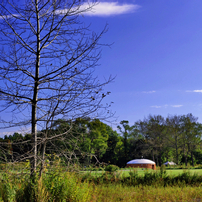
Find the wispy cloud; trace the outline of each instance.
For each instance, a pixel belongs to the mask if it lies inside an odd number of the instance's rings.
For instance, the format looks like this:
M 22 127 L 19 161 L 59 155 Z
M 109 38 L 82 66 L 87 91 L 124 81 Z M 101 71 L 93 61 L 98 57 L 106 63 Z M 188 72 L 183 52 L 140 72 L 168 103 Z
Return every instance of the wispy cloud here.
M 85 15 L 94 16 L 103 16 L 118 15 L 127 13 L 131 13 L 137 11 L 140 7 L 139 5 L 131 4 L 122 4 L 122 5 L 117 2 L 101 2 L 94 6 L 93 9 L 89 12 L 85 13 Z M 87 4 L 84 4 L 83 7 L 88 6 Z
M 202 93 L 202 90 L 188 90 L 185 92 L 193 92 L 198 93 Z
M 12 18 L 21 16 L 17 14 L 13 14 L 11 15 L 4 15 L 0 16 L 0 20 Z
M 55 14 L 58 15 L 62 15 L 67 13 L 68 12 L 75 12 L 73 11 L 79 12 L 83 15 L 90 16 L 108 16 L 119 15 L 127 13 L 132 13 L 137 11 L 141 6 L 140 6 L 136 4 L 130 4 L 124 3 L 126 4 L 121 4 L 117 2 L 100 2 L 96 4 L 90 3 L 92 2 L 88 2 L 83 4 L 78 7 L 72 7 L 72 9 L 62 9 L 54 11 Z M 17 17 L 20 15 L 14 14 L 10 15 L 8 15 L 0 16 L 0 20 L 7 18 L 7 19 L 10 18 Z
M 151 106 L 153 108 L 167 108 L 169 106 L 166 104 L 161 106 L 157 105 Z
M 146 93 L 149 94 L 157 92 L 155 91 L 144 91 L 141 93 Z
M 182 105 L 169 105 L 165 104 L 167 105 L 161 105 L 163 106 L 156 105 L 150 107 L 154 108 L 162 108 L 173 107 L 178 108 L 184 106 Z
M 120 4 L 117 2 L 99 2 L 98 4 L 92 5 L 90 2 L 82 4 L 79 8 L 71 8 L 74 10 L 81 11 L 82 16 L 83 15 L 92 16 L 105 16 L 118 15 L 127 13 L 131 13 L 137 11 L 140 7 L 139 5 L 135 4 Z M 58 10 L 54 13 L 63 14 L 65 13 L 69 10 L 65 9 L 63 10 Z M 92 6 L 92 9 L 87 10 L 89 11 L 84 11 L 87 9 Z
M 153 108 L 162 108 L 164 106 L 153 105 L 155 106 L 150 106 Z
M 182 105 L 171 105 L 171 107 L 173 107 L 178 108 L 184 106 Z

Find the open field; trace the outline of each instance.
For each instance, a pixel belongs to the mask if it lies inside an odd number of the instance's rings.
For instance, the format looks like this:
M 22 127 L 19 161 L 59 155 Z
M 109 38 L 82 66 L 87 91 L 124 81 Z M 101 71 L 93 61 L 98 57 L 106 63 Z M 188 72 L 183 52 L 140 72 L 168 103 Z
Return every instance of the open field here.
M 115 202 L 119 201 L 130 202 L 158 202 L 162 201 L 169 202 L 201 202 L 202 200 L 202 187 L 193 187 L 189 186 L 185 187 L 165 187 L 167 188 L 161 187 L 142 186 L 138 187 L 124 187 L 120 185 L 119 186 L 113 185 L 106 186 L 100 185 L 96 186 L 94 195 L 92 197 L 91 201 L 94 202 Z
M 166 172 L 168 175 L 178 175 L 183 173 L 184 172 L 190 172 L 191 174 L 195 174 L 202 175 L 202 169 L 167 169 Z M 137 170 L 138 175 L 144 175 L 145 171 L 146 170 L 138 169 Z M 124 173 L 122 174 L 129 175 L 130 170 L 121 170 L 123 171 L 119 171 Z M 158 172 L 158 170 L 156 171 L 152 171 L 154 170 L 149 169 L 148 172 Z
M 100 184 L 98 183 L 95 187 L 94 194 L 91 200 L 93 202 L 108 202 L 125 201 L 152 202 L 165 201 L 174 202 L 178 201 L 183 202 L 202 202 L 202 180 L 197 186 L 195 185 L 193 186 L 186 183 L 186 173 L 191 176 L 195 175 L 202 176 L 202 169 L 185 169 L 187 170 L 179 169 L 166 169 L 166 175 L 172 178 L 176 176 L 176 177 L 181 175 L 182 177 L 185 172 L 184 178 L 182 183 L 178 185 L 169 185 L 163 186 L 159 184 L 162 184 L 154 180 L 151 186 L 139 185 L 134 186 L 126 185 L 116 183 Z M 151 170 L 134 169 L 128 170 L 130 169 L 122 169 L 117 172 L 126 178 L 130 178 L 130 171 L 135 171 L 139 177 L 144 177 L 145 173 L 159 173 L 159 170 L 155 171 Z M 105 172 L 99 171 L 90 173 L 95 176 L 100 176 Z M 192 177 L 187 177 L 190 178 Z
M 64 172 L 64 167 L 53 167 L 52 169 L 43 175 L 42 179 L 37 182 L 34 188 L 37 194 L 37 198 L 36 202 L 68 201 L 75 202 L 113 202 L 122 201 L 155 202 L 166 201 L 173 202 L 177 201 L 184 202 L 202 202 L 202 169 L 169 169 L 162 173 L 159 171 L 136 169 L 120 169 L 116 172 L 111 173 L 102 171 L 80 171 L 81 175 L 71 172 Z M 12 172 L 7 170 L 7 174 L 5 171 L 0 174 L 1 181 L 0 188 L 0 202 L 7 201 L 25 201 L 26 194 L 26 190 L 31 188 L 27 180 L 29 180 L 29 175 L 26 177 L 25 173 L 20 173 Z M 88 177 L 83 180 L 82 176 L 86 175 Z M 14 199 L 17 195 L 18 200 Z M 167 175 L 170 180 L 167 181 Z M 177 180 L 172 180 L 176 177 Z M 96 179 L 100 179 L 97 182 Z M 6 198 L 10 200 L 5 200 Z
M 171 175 L 173 176 L 181 174 L 184 172 L 190 172 L 190 174 L 195 174 L 202 175 L 202 169 L 167 169 L 166 171 L 167 175 Z M 117 171 L 120 174 L 125 176 L 125 177 L 129 176 L 129 172 L 134 170 L 138 172 L 136 173 L 141 176 L 142 176 L 146 173 L 144 172 L 157 172 L 160 170 L 153 171 L 155 170 L 149 169 L 147 170 L 143 169 L 145 170 L 138 168 L 134 169 L 121 169 Z M 83 171 L 80 173 L 87 173 L 87 172 L 91 173 L 91 175 L 97 176 L 101 176 L 105 171 Z

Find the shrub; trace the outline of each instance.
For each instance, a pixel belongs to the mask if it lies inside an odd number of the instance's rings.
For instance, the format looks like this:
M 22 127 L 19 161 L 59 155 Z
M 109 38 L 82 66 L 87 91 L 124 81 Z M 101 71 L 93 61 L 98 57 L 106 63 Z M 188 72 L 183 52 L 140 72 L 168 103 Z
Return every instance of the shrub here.
M 16 189 L 15 184 L 12 179 L 12 182 L 11 179 L 10 179 L 8 174 L 6 173 L 5 172 L 2 176 L 1 185 L 0 183 L 0 188 L 1 196 L 4 202 L 14 202 L 15 200 Z
M 114 165 L 108 165 L 105 167 L 105 171 L 111 172 L 115 172 L 120 168 L 118 166 Z
M 34 178 L 30 178 L 30 176 L 23 173 L 19 174 L 9 172 L 4 174 L 0 175 L 0 201 L 9 202 L 53 202 L 51 201 L 60 202 L 85 202 L 90 201 L 90 199 L 93 194 L 93 187 L 91 183 L 85 182 L 81 182 L 79 176 L 74 173 L 70 172 L 63 172 L 59 169 L 53 169 L 49 172 L 44 173 L 40 179 L 36 175 Z
M 91 186 L 86 182 L 81 182 L 81 180 L 73 173 L 69 172 L 63 173 L 58 172 L 60 171 L 53 171 L 55 172 L 48 173 L 43 180 L 48 193 L 49 193 L 49 201 L 73 201 L 71 202 L 78 201 L 83 201 L 81 202 L 89 201 L 89 199 L 91 195 Z

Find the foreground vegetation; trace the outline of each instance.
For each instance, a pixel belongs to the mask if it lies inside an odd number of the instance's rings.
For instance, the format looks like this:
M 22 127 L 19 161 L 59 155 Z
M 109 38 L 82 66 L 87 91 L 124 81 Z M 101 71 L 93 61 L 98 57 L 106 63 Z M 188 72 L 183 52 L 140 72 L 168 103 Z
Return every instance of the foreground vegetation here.
M 125 201 L 127 202 L 132 201 L 136 201 L 141 202 L 139 201 L 150 202 L 160 202 L 165 201 L 174 202 L 178 201 L 182 202 L 193 201 L 197 202 L 201 200 L 202 198 L 202 187 L 194 187 L 190 186 L 182 187 L 169 187 L 163 188 L 165 187 L 146 186 L 132 187 L 128 186 L 116 185 L 111 185 L 107 186 L 100 185 L 96 187 L 96 193 L 98 194 L 94 194 L 91 201 L 96 202 L 110 202 Z
M 31 179 L 29 175 L 27 175 L 23 172 L 18 172 L 7 167 L 4 171 L 0 173 L 0 202 L 29 202 L 66 202 L 82 202 L 89 201 L 93 202 L 130 201 L 200 201 L 202 198 L 202 180 L 201 169 L 183 170 L 178 169 L 182 172 L 174 175 L 173 175 L 171 171 L 179 171 L 175 169 L 165 170 L 165 166 L 156 171 L 136 169 L 126 170 L 119 169 L 118 171 L 116 166 L 108 166 L 103 169 L 106 171 L 98 171 L 100 172 L 92 171 L 72 172 L 64 167 L 57 164 L 49 167 L 44 172 L 41 178 L 36 177 L 35 179 Z M 198 174 L 194 172 L 198 170 Z M 100 173 L 98 175 L 94 173 Z
M 96 186 L 92 183 L 85 183 L 76 178 L 74 174 L 69 174 L 63 175 L 62 181 L 60 176 L 53 176 L 49 178 L 47 176 L 43 178 L 43 180 L 39 181 L 35 189 L 37 190 L 37 194 L 35 197 L 35 201 L 39 202 L 58 201 L 66 201 L 70 202 L 77 201 L 81 202 L 88 201 L 93 202 L 134 201 L 146 201 L 148 202 L 165 201 L 173 202 L 178 201 L 184 202 L 191 201 L 199 201 L 202 197 L 202 187 L 185 186 L 181 187 L 175 186 L 163 187 L 152 185 L 154 186 L 140 186 L 142 185 L 136 187 L 113 184 L 101 184 Z M 28 183 L 22 182 L 22 184 L 18 184 L 15 186 L 11 186 L 10 182 L 6 187 L 4 183 L 0 185 L 1 189 L 1 197 L 0 201 L 33 201 L 28 196 L 29 193 L 30 195 Z M 47 184 L 47 179 L 50 180 Z M 16 189 L 17 185 L 19 187 Z

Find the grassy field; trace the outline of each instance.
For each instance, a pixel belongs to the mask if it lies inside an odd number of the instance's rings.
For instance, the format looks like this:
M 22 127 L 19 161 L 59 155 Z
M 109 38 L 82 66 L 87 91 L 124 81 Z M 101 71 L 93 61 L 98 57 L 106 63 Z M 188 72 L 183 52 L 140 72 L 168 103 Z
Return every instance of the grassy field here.
M 174 169 L 172 170 L 167 170 L 165 171 L 169 174 L 167 175 L 178 175 L 186 171 L 190 172 L 191 174 L 195 174 L 202 175 L 202 169 L 189 169 L 185 170 L 181 169 Z
M 190 172 L 191 174 L 195 174 L 202 175 L 202 169 L 167 169 L 166 172 L 168 175 L 172 175 L 173 176 L 181 174 L 186 171 L 186 172 Z M 146 169 L 137 168 L 135 169 L 121 169 L 116 172 L 120 173 L 122 175 L 127 176 L 125 177 L 129 176 L 129 172 L 134 170 L 137 171 L 138 175 L 143 176 L 147 170 L 147 172 L 158 172 L 159 170 L 159 169 L 155 171 L 151 169 L 145 170 Z M 91 172 L 90 173 L 95 176 L 100 176 L 106 171 L 83 171 L 81 173 Z
M 145 186 L 141 185 L 135 186 L 129 186 L 121 184 L 112 183 L 106 184 L 99 184 L 95 186 L 94 193 L 91 200 L 93 202 L 108 202 L 125 201 L 152 202 L 165 201 L 174 202 L 178 201 L 183 202 L 202 202 L 202 183 L 199 184 L 199 186 L 191 186 L 187 184 L 182 184 L 178 186 L 165 186 L 167 187 L 160 186 L 154 182 L 152 186 Z M 186 172 L 187 172 L 191 175 L 197 174 L 198 175 L 202 175 L 202 169 L 185 169 L 187 170 L 179 169 L 166 169 L 166 174 L 173 177 L 178 176 Z M 149 169 L 148 171 L 140 169 L 135 169 L 138 175 L 143 177 L 146 172 L 154 173 L 155 172 L 159 172 L 159 170 L 155 171 Z M 132 170 L 127 169 L 123 169 L 118 171 L 121 175 L 128 177 L 130 176 L 129 172 Z M 100 175 L 104 172 L 99 171 L 95 172 L 91 173 L 95 176 Z
M 91 202 L 115 202 L 119 201 L 130 202 L 163 202 L 163 201 L 168 202 L 201 202 L 202 196 L 202 187 L 192 187 L 190 186 L 181 188 L 179 187 L 153 187 L 149 186 L 131 187 L 111 185 L 107 186 L 100 185 L 95 187 L 94 193 L 91 199 Z
M 33 188 L 35 193 L 37 193 L 35 202 L 69 201 L 74 202 L 111 202 L 124 201 L 128 202 L 132 201 L 145 202 L 154 202 L 167 201 L 172 202 L 176 201 L 185 202 L 202 202 L 202 178 L 198 178 L 197 176 L 202 176 L 202 169 L 167 169 L 164 177 L 160 175 L 159 176 L 160 170 L 154 171 L 150 169 L 149 170 L 137 169 L 120 169 L 114 173 L 108 173 L 109 177 L 104 171 L 84 171 L 80 172 L 80 175 L 70 172 L 65 172 L 59 168 L 53 168 L 50 173 L 44 173 L 43 177 L 36 184 Z M 24 173 L 18 174 L 22 176 L 15 177 L 16 172 L 9 172 L 7 173 L 1 172 L 0 179 L 1 177 L 0 190 L 0 202 L 7 201 L 7 202 L 11 201 L 16 202 L 21 201 L 25 201 L 26 193 L 28 189 L 28 193 L 32 193 L 28 182 L 29 178 L 26 178 Z M 169 176 L 170 182 L 172 181 L 175 176 L 180 177 L 172 184 L 165 184 L 160 182 L 167 179 L 165 176 Z M 80 176 L 90 174 L 87 179 L 83 181 Z M 197 174 L 196 178 L 192 178 L 193 174 Z M 96 179 L 102 179 L 97 181 L 91 180 Z M 120 176 L 120 179 L 115 177 Z M 15 199 L 17 195 L 18 200 Z M 133 172 L 132 176 L 130 172 Z M 105 177 L 108 177 L 107 181 Z M 135 179 L 136 177 L 136 181 L 132 181 Z M 143 183 L 147 181 L 149 183 Z

